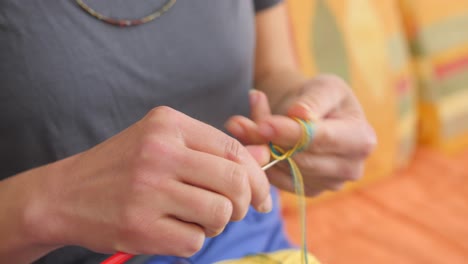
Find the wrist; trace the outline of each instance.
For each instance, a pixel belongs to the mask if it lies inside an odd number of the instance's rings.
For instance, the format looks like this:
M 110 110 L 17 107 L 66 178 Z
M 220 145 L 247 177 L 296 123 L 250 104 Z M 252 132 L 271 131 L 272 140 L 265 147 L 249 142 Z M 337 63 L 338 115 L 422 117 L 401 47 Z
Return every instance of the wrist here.
M 59 220 L 54 214 L 54 207 L 59 200 L 55 195 L 57 187 L 53 180 L 60 173 L 62 173 L 65 164 L 61 161 L 24 172 L 9 178 L 0 183 L 0 211 L 7 217 L 1 221 L 0 230 L 2 234 L 2 240 L 7 242 L 0 246 L 0 262 L 5 259 L 15 259 L 14 263 L 30 262 L 61 246 L 60 230 L 62 225 Z
M 51 182 L 52 175 L 55 171 L 56 163 L 54 163 L 26 172 L 23 179 L 28 185 L 27 193 L 25 196 L 25 204 L 22 208 L 21 216 L 21 228 L 26 236 L 30 238 L 29 243 L 35 246 L 47 246 L 54 247 L 58 246 L 59 241 L 54 234 L 59 233 L 54 231 L 57 227 L 57 221 L 52 221 L 56 218 L 53 215 L 53 209 L 56 199 L 53 199 L 54 195 L 54 186 Z

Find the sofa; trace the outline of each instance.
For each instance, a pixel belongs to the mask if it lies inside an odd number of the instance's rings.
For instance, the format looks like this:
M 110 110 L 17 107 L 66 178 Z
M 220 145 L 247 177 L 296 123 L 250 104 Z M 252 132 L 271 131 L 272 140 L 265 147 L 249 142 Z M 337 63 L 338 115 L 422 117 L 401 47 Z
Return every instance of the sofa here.
M 367 162 L 363 178 L 346 186 L 343 190 L 323 194 L 307 201 L 308 249 L 323 263 L 335 264 L 352 263 L 468 263 L 468 0 L 445 1 L 435 0 L 286 0 L 297 61 L 304 73 L 312 76 L 319 73 L 334 73 L 346 80 L 354 90 L 378 136 L 378 146 Z M 299 215 L 296 196 L 281 192 L 283 214 L 288 234 L 293 241 L 300 243 Z

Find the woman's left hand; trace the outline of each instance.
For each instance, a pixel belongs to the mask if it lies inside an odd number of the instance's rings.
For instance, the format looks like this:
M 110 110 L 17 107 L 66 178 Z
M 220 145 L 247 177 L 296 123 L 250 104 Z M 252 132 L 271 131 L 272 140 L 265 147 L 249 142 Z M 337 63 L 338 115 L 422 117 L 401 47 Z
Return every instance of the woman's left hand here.
M 306 195 L 311 196 L 316 195 L 325 190 L 338 190 L 346 181 L 357 180 L 362 174 L 365 160 L 376 145 L 376 137 L 351 89 L 339 78 L 332 76 L 320 76 L 310 80 L 296 92 L 283 100 L 281 109 L 285 109 L 286 115 L 272 114 L 270 108 L 267 97 L 264 93 L 255 90 L 250 93 L 251 119 L 241 116 L 235 116 L 229 119 L 226 125 L 228 131 L 246 145 L 273 143 L 287 149 L 292 148 L 301 138 L 303 130 L 300 124 L 290 117 L 295 117 L 309 121 L 316 122 L 316 129 L 311 142 L 303 151 L 294 155 L 294 159 L 299 167 L 304 178 L 305 190 Z M 282 162 L 268 170 L 267 174 L 271 183 L 282 189 L 293 192 L 294 188 L 289 168 L 287 163 Z

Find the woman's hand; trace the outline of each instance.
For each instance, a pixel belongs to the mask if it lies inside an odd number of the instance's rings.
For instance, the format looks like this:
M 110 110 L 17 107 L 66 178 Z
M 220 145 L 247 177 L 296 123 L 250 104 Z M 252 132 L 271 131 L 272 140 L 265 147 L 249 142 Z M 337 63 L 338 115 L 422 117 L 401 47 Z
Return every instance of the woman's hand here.
M 267 98 L 262 92 L 256 91 L 251 92 L 251 119 L 240 116 L 234 116 L 226 124 L 227 129 L 244 144 L 265 144 L 270 141 L 287 149 L 293 147 L 300 139 L 302 132 L 302 127 L 295 121 L 287 116 L 309 120 L 317 124 L 315 133 L 309 146 L 302 152 L 293 156 L 303 175 L 306 195 L 313 196 L 325 190 L 335 190 L 340 188 L 346 181 L 358 179 L 362 174 L 364 161 L 373 149 L 376 143 L 375 133 L 368 123 L 360 106 L 349 87 L 339 78 L 331 76 L 321 76 L 307 81 L 296 93 L 284 98 L 279 106 L 280 109 L 286 109 L 286 115 L 272 115 Z M 268 177 L 271 183 L 285 190 L 294 191 L 293 184 L 287 163 L 281 163 L 268 170 Z
M 264 147 L 244 147 L 236 140 L 212 127 L 167 107 L 160 107 L 153 110 L 137 123 L 119 134 L 89 150 L 61 161 L 9 178 L 5 184 L 10 184 L 12 190 L 14 182 L 23 179 L 31 186 L 36 178 L 37 185 L 24 195 L 33 197 L 23 215 L 24 226 L 30 227 L 27 237 L 45 248 L 54 248 L 65 245 L 78 245 L 100 252 L 122 251 L 133 254 L 152 254 L 190 256 L 200 249 L 206 237 L 217 236 L 230 221 L 242 220 L 251 205 L 260 212 L 269 212 L 272 206 L 268 179 L 258 164 L 268 162 L 268 150 Z M 7 259 L 8 253 L 0 250 L 0 259 Z

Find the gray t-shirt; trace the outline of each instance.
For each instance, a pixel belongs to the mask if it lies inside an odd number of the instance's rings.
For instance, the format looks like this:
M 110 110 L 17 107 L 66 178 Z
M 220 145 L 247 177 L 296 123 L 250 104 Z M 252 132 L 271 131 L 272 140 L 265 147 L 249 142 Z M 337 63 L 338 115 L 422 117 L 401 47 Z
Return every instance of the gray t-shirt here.
M 180 0 L 162 17 L 148 24 L 129 28 L 121 28 L 109 25 L 92 17 L 77 6 L 74 0 L 1 0 L 0 8 L 0 180 L 25 170 L 58 160 L 85 150 L 103 141 L 137 121 L 155 106 L 168 105 L 191 116 L 220 128 L 229 116 L 236 114 L 248 114 L 248 91 L 252 86 L 254 40 L 254 12 L 270 6 L 279 0 Z M 104 14 L 116 17 L 142 17 L 163 4 L 166 0 L 109 0 L 105 1 L 89 0 L 88 4 Z M 54 252 L 37 263 L 82 263 L 96 259 L 99 255 L 77 247 L 67 247 Z

